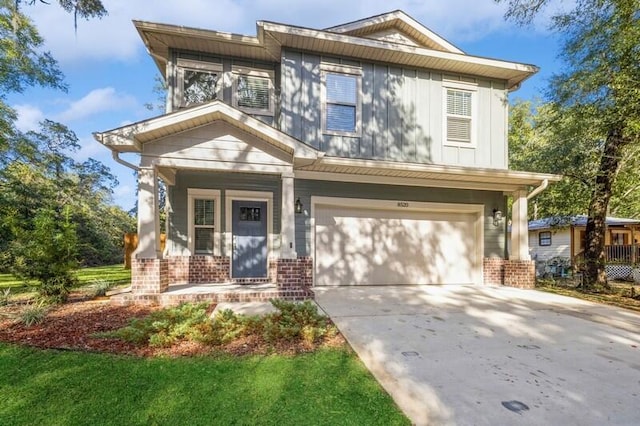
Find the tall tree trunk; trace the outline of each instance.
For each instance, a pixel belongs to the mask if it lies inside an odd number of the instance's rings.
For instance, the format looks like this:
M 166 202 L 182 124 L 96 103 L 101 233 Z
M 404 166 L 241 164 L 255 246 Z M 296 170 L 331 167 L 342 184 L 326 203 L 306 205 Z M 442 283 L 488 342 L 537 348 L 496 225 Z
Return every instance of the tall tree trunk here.
M 606 139 L 590 204 L 588 221 L 586 227 L 586 238 L 587 244 L 584 255 L 585 263 L 583 286 L 585 290 L 605 290 L 610 288 L 607 279 L 605 268 L 605 250 L 606 218 L 608 207 L 612 192 L 612 187 L 619 169 L 622 153 L 626 142 L 621 128 L 614 128 L 609 133 Z

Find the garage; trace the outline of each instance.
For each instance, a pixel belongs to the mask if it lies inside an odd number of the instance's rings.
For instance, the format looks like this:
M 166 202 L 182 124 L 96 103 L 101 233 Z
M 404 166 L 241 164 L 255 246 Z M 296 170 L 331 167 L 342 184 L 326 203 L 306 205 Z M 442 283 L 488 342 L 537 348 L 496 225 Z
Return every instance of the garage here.
M 315 254 L 314 258 L 315 270 L 314 278 L 316 286 L 387 285 L 418 284 L 472 284 L 481 282 L 482 236 L 482 206 L 476 205 L 345 199 L 334 199 L 327 197 L 317 197 L 313 204 Z

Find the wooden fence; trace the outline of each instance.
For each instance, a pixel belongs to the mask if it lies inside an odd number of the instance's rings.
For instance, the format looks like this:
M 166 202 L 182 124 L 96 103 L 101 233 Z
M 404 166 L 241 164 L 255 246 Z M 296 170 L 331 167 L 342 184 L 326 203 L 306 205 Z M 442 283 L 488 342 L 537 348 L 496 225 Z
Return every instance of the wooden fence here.
M 124 263 L 124 269 L 131 269 L 131 262 L 132 254 L 138 245 L 138 237 L 137 233 L 126 233 L 124 236 L 124 246 L 125 250 Z M 160 237 L 161 250 L 164 251 L 166 244 L 166 234 L 162 233 Z

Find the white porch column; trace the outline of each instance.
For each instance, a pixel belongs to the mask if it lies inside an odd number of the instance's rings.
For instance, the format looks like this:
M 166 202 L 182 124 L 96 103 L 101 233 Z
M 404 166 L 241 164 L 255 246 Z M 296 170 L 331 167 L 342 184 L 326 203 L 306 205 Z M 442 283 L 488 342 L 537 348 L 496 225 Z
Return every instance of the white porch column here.
M 528 244 L 528 231 L 527 208 L 527 190 L 518 190 L 513 193 L 512 217 L 511 232 L 511 247 L 510 260 L 531 260 Z
M 295 244 L 295 211 L 294 188 L 294 175 L 292 171 L 287 173 L 282 173 L 282 194 L 281 217 L 281 258 L 295 259 L 297 256 Z
M 139 184 L 138 197 L 138 247 L 135 253 L 135 258 L 151 258 L 162 259 L 162 254 L 160 247 L 160 227 L 158 197 L 157 172 L 153 167 L 140 168 L 138 175 Z

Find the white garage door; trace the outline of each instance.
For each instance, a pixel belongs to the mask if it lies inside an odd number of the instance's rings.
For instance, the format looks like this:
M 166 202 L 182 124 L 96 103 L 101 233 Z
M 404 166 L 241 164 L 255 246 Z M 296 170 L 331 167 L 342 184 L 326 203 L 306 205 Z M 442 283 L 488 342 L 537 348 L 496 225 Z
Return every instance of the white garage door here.
M 470 284 L 478 282 L 480 263 L 477 250 L 478 238 L 476 227 L 477 213 L 464 213 L 417 211 L 402 209 L 379 209 L 317 205 L 315 211 L 315 286 L 359 285 L 438 284 Z

